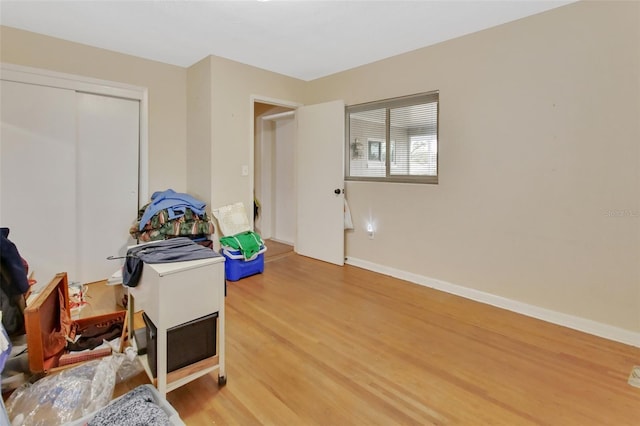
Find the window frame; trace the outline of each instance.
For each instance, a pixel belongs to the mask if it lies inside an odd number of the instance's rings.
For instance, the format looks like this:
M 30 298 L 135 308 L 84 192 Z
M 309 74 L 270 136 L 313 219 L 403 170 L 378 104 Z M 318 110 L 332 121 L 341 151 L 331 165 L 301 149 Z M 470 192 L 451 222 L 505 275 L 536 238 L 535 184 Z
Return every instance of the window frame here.
M 439 162 L 439 111 L 439 90 L 435 90 L 412 95 L 353 105 L 345 107 L 345 169 L 344 173 L 346 181 L 384 182 L 430 184 L 438 184 L 440 171 Z M 385 155 L 385 176 L 350 176 L 351 153 L 355 151 L 353 145 L 360 142 L 351 140 L 350 116 L 355 113 L 384 108 L 386 112 L 385 133 L 386 153 L 391 153 L 391 137 L 390 110 L 392 109 L 436 102 L 436 176 L 418 175 L 391 175 L 391 155 Z M 368 138 L 365 148 L 367 161 L 369 157 L 369 141 L 376 138 Z

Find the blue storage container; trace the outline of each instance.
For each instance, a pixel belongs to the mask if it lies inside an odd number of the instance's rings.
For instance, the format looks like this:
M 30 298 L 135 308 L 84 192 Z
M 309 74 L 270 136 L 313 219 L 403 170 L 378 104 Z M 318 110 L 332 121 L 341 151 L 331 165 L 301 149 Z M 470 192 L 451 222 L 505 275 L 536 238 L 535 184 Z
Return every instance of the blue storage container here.
M 253 260 L 244 260 L 241 256 L 238 258 L 226 250 L 221 250 L 221 254 L 225 257 L 225 276 L 228 281 L 237 281 L 245 277 L 264 272 L 264 254 L 262 253 L 258 254 Z

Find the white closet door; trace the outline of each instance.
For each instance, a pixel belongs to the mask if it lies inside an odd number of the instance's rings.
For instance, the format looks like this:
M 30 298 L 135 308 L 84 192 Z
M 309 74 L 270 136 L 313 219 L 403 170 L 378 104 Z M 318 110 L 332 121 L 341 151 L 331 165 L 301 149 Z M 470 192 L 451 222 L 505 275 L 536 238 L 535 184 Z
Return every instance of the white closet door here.
M 30 268 L 40 285 L 45 285 L 58 272 L 68 272 L 71 278 L 76 274 L 76 200 L 75 183 L 76 179 L 75 120 L 75 92 L 71 90 L 4 81 L 0 85 L 1 92 L 0 175 L 0 225 L 11 229 L 9 238 L 16 244 L 21 254 L 30 263 Z
M 86 283 L 106 279 L 121 265 L 122 261 L 105 260 L 109 255 L 125 255 L 127 246 L 135 243 L 128 233 L 130 227 L 135 221 L 138 209 L 139 108 L 139 101 L 77 92 L 78 200 L 78 258 L 79 280 Z

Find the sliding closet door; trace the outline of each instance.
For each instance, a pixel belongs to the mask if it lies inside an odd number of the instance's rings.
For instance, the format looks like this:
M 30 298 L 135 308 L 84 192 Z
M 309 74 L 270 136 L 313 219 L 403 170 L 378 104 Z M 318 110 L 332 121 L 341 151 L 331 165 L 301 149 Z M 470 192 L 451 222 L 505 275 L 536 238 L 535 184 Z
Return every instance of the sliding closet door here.
M 138 209 L 138 167 L 140 107 L 139 101 L 78 92 L 77 97 L 77 120 L 78 178 L 77 182 L 78 206 L 77 237 L 79 282 L 90 282 L 102 280 L 110 276 L 123 263 L 119 261 L 110 261 L 105 259 L 111 255 L 125 255 L 127 246 L 136 243 L 127 233 L 136 218 Z
M 76 225 L 77 221 L 75 185 L 76 179 L 76 92 L 71 90 L 5 81 L 1 81 L 0 182 L 0 226 L 11 228 L 10 238 L 17 246 L 21 254 L 29 263 L 39 284 L 45 285 L 58 272 L 67 272 L 72 276 L 76 274 Z
M 124 255 L 127 246 L 135 243 L 127 232 L 137 216 L 140 125 L 140 101 L 81 92 L 71 89 L 1 80 L 0 187 L 0 226 L 11 228 L 10 237 L 28 262 L 39 284 L 45 285 L 57 272 L 67 272 L 71 282 L 85 283 L 107 279 L 123 262 L 106 260 L 109 255 Z

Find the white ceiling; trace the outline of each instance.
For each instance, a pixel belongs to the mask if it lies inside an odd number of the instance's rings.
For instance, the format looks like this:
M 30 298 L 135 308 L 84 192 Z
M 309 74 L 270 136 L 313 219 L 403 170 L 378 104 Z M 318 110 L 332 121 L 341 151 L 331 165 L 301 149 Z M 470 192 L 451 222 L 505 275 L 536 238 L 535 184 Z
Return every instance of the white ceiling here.
M 511 0 L 333 1 L 187 1 L 143 1 L 139 0 L 109 1 L 60 1 L 0 0 L 0 24 L 179 66 L 187 67 L 211 54 L 308 81 L 484 29 L 567 4 L 576 0 Z

